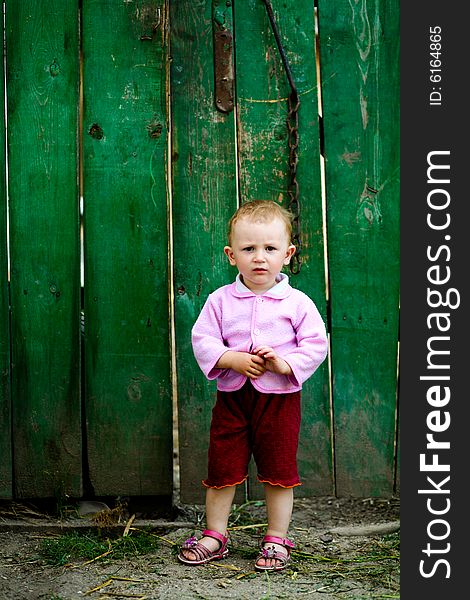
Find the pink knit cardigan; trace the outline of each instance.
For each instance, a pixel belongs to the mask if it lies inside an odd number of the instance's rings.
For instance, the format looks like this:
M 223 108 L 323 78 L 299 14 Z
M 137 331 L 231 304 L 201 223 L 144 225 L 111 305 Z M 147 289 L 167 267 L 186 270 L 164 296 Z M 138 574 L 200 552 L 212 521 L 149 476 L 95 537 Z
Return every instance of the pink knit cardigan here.
M 217 379 L 217 388 L 222 391 L 234 391 L 240 389 L 246 381 L 247 377 L 231 369 L 219 369 L 215 367 L 220 357 L 228 350 L 250 352 L 258 346 L 265 345 L 271 346 L 291 367 L 293 375 L 287 376 L 267 371 L 252 383 L 257 390 L 264 393 L 281 393 L 299 391 L 302 387 L 302 383 L 311 376 L 327 355 L 327 338 L 323 321 L 315 305 L 306 294 L 290 286 L 288 276 L 280 273 L 278 284 L 261 295 L 257 295 L 245 286 L 238 275 L 234 283 L 219 288 L 209 296 L 192 330 L 192 344 L 195 357 L 202 371 L 209 380 Z

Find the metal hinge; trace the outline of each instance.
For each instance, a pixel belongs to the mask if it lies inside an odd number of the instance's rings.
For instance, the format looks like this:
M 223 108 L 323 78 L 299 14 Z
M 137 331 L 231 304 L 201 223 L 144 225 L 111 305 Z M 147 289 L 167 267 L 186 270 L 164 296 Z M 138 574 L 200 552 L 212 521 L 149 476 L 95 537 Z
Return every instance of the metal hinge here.
M 231 0 L 223 1 L 213 0 L 212 5 L 212 15 L 214 42 L 214 70 L 215 92 L 215 103 L 217 110 L 227 114 L 232 111 L 234 107 L 234 79 L 233 56 L 233 31 L 232 4 Z

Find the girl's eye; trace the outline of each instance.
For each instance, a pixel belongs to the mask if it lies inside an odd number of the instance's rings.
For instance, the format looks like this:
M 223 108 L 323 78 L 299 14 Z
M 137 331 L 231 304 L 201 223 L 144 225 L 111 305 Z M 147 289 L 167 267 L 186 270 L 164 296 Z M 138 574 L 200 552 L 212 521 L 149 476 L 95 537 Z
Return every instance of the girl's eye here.
M 246 251 L 249 252 L 253 250 L 253 247 L 246 247 L 242 249 L 244 250 L 242 251 Z
M 272 246 L 268 246 L 266 249 L 271 252 L 276 250 L 276 248 Z

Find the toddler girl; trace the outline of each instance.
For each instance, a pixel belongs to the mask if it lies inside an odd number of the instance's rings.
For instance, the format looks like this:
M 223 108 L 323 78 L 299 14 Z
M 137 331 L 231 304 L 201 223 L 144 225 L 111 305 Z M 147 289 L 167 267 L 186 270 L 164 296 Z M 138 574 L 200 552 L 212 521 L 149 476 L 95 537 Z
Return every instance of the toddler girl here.
M 291 287 L 287 275 L 280 272 L 284 265 L 288 265 L 296 249 L 291 243 L 291 214 L 277 203 L 269 201 L 252 201 L 240 206 L 229 222 L 228 246 L 223 249 L 231 265 L 236 266 L 239 272 L 234 283 L 222 287 L 210 294 L 192 330 L 193 351 L 200 368 L 208 379 L 217 379 L 217 400 L 213 409 L 208 457 L 208 477 L 202 482 L 206 489 L 206 514 L 207 528 L 199 541 L 193 537 L 185 542 L 178 557 L 185 564 L 198 565 L 227 556 L 227 525 L 236 487 L 248 477 L 248 466 L 252 453 L 258 470 L 258 479 L 264 484 L 268 525 L 255 566 L 257 570 L 279 571 L 286 567 L 293 544 L 287 537 L 293 506 L 293 488 L 300 484 L 296 460 L 300 423 L 301 404 L 300 393 L 303 382 L 310 377 L 326 357 L 327 341 L 324 324 L 312 300 L 302 292 Z

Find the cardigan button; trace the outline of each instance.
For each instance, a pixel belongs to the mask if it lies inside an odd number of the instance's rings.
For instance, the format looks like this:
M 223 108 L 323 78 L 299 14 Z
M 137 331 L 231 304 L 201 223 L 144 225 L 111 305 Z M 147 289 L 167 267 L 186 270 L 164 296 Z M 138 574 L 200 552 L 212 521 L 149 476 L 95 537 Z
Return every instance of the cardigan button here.
M 260 335 L 261 331 L 260 333 L 260 329 L 256 328 L 253 333 L 257 336 Z

